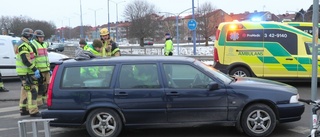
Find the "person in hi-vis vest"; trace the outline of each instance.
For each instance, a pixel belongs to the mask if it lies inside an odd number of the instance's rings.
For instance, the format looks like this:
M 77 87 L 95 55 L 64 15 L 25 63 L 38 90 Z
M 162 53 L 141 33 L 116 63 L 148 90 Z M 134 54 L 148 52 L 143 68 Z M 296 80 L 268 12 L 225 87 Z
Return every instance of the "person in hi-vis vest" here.
M 103 46 L 101 51 L 101 55 L 102 57 L 113 56 L 118 56 L 122 55 L 120 53 L 120 49 L 117 44 L 117 43 L 113 41 L 110 37 L 110 34 L 107 28 L 102 28 L 100 31 L 100 37 L 103 44 Z
M 20 114 L 21 116 L 25 115 L 29 115 L 32 117 L 41 117 L 41 113 L 40 115 L 37 104 L 37 86 L 35 81 L 40 78 L 40 70 L 36 67 L 35 56 L 35 55 L 37 51 L 30 41 L 33 36 L 33 30 L 29 28 L 25 28 L 22 32 L 22 36 L 20 42 L 17 44 L 19 45 L 16 50 L 16 71 L 22 83 L 20 98 L 19 104 L 20 110 Z
M 31 42 L 36 49 L 35 61 L 35 65 L 39 70 L 41 72 L 40 77 L 37 82 L 38 86 L 38 94 L 37 101 L 38 107 L 41 107 L 46 108 L 47 94 L 47 89 L 49 84 L 51 71 L 50 70 L 50 64 L 48 56 L 47 49 L 48 47 L 47 42 L 44 42 L 44 38 L 45 36 L 43 31 L 41 30 L 35 30 L 34 33 L 34 38 Z
M 169 33 L 166 33 L 165 36 L 166 42 L 165 40 L 164 55 L 167 56 L 172 56 L 173 54 L 173 44 L 172 39 Z

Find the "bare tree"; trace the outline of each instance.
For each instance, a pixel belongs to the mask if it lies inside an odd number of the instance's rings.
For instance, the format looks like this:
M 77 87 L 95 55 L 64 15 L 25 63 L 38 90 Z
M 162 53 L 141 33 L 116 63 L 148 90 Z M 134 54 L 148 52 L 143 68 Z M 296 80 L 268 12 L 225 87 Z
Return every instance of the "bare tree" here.
M 127 5 L 124 12 L 124 16 L 130 21 L 131 21 L 131 24 L 129 28 L 129 37 L 131 38 L 135 38 L 139 39 L 140 43 L 140 46 L 144 46 L 144 38 L 154 38 L 154 35 L 155 37 L 158 26 L 159 26 L 157 20 L 158 17 L 155 10 L 155 6 L 154 5 L 142 0 L 135 0 Z
M 218 25 L 218 21 L 221 17 L 218 16 L 220 15 L 214 15 L 219 13 L 215 13 L 216 8 L 214 8 L 212 4 L 210 2 L 206 2 L 202 4 L 198 9 L 197 19 L 198 25 L 197 33 L 201 35 L 204 39 L 205 37 L 205 43 L 207 47 L 208 45 L 209 37 L 215 34 L 214 28 Z

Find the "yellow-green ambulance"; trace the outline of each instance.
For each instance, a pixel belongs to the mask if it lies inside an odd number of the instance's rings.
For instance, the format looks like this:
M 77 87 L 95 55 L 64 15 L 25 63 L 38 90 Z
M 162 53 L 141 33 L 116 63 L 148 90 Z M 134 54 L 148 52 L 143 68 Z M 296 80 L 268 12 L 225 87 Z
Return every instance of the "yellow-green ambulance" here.
M 313 23 L 311 22 L 285 22 L 283 23 L 291 26 L 292 26 L 308 33 L 312 35 L 313 33 L 312 34 L 313 30 Z M 320 24 L 318 24 L 319 30 L 320 30 Z M 320 31 L 318 31 L 319 35 L 320 33 Z M 320 37 L 320 35 L 317 36 Z
M 215 64 L 214 67 L 227 74 L 235 76 L 248 77 L 258 77 L 282 80 L 310 80 L 312 75 L 312 35 L 309 34 L 301 30 L 286 24 L 278 22 L 224 22 L 219 25 L 216 33 L 216 37 L 214 49 L 214 60 Z

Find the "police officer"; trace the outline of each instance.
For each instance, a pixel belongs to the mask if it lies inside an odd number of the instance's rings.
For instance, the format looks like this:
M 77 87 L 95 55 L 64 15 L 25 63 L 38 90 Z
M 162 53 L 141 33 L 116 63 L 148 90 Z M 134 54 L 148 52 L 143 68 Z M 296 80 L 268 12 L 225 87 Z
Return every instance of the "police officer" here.
M 86 44 L 88 43 L 84 40 L 86 39 L 81 39 L 79 42 L 80 47 L 84 50 L 87 50 L 89 47 L 90 46 Z
M 2 78 L 1 71 L 0 74 L 0 92 L 9 92 L 9 90 L 4 87 L 4 82 L 3 84 Z
M 31 39 L 33 35 L 33 30 L 29 28 L 24 28 L 21 35 L 22 35 L 20 42 L 17 44 L 19 45 L 16 50 L 16 71 L 22 83 L 20 98 L 19 106 L 20 108 L 20 114 L 23 115 L 29 115 L 32 117 L 41 117 L 41 115 L 39 112 L 37 104 L 37 93 L 36 84 L 33 82 L 39 78 L 40 78 L 40 72 L 38 68 L 36 67 L 35 62 L 35 53 L 36 49 L 35 48 L 30 42 Z
M 116 43 L 110 38 L 110 34 L 107 28 L 102 28 L 100 31 L 100 37 L 103 44 L 102 50 L 101 51 L 101 55 L 102 57 L 111 56 L 120 56 L 120 49 L 117 44 L 118 43 Z
M 44 38 L 45 36 L 43 31 L 41 30 L 35 30 L 34 33 L 34 38 L 36 38 L 32 40 L 32 43 L 36 50 L 35 63 L 36 68 L 38 68 L 41 73 L 40 76 L 42 77 L 37 80 L 38 86 L 38 93 L 37 102 L 38 106 L 44 107 L 46 106 L 42 104 L 46 104 L 47 86 L 48 88 L 50 77 L 50 65 L 47 50 L 48 47 L 47 42 L 44 42 Z
M 165 56 L 172 56 L 173 54 L 173 44 L 172 39 L 169 33 L 166 33 L 165 36 L 166 41 L 165 42 L 164 52 Z

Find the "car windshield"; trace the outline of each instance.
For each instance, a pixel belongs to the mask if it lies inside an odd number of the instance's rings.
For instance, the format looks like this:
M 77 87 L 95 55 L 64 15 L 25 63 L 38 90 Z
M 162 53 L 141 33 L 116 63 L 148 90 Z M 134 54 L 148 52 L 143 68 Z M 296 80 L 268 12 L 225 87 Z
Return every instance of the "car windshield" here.
M 216 69 L 211 66 L 209 66 L 200 61 L 196 60 L 195 63 L 197 65 L 203 68 L 206 68 L 204 69 L 212 74 L 218 79 L 224 82 L 225 83 L 231 83 L 233 80 L 233 78 L 223 73 Z

